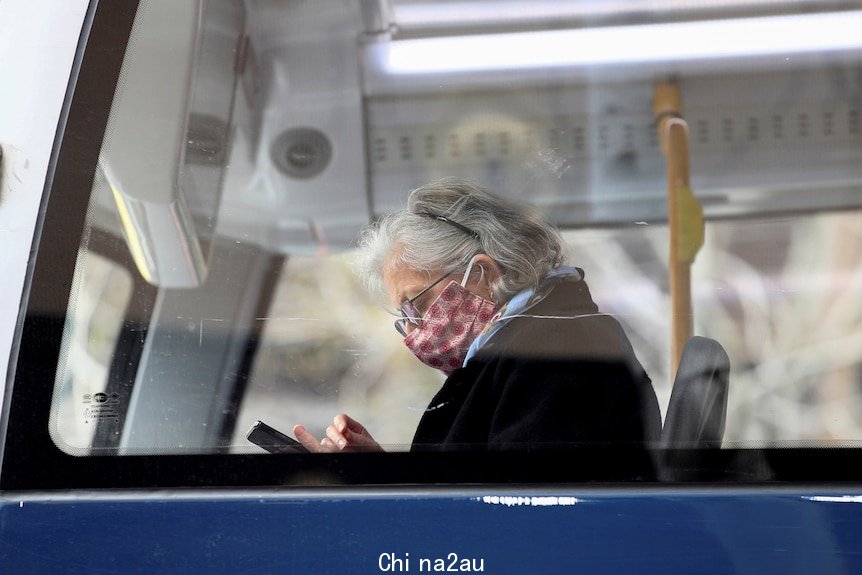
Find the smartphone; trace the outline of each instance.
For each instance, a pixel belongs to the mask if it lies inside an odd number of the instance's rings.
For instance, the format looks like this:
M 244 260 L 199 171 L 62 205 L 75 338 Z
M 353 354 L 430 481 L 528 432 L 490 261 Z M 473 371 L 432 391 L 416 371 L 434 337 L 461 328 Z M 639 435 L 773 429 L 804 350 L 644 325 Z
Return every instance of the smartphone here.
M 259 446 L 270 453 L 304 453 L 309 452 L 299 442 L 283 433 L 258 420 L 251 427 L 246 436 L 249 441 Z

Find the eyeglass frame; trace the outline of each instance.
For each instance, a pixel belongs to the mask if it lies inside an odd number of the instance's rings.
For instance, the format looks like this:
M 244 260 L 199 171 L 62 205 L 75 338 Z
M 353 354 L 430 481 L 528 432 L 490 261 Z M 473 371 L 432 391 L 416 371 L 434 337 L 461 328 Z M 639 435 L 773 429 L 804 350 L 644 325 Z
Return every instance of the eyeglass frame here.
M 394 321 L 394 325 L 397 332 L 406 338 L 408 334 L 406 327 L 407 324 L 411 324 L 416 328 L 421 327 L 422 314 L 418 311 L 413 303 L 435 286 L 458 271 L 461 267 L 466 266 L 464 276 L 461 282 L 462 286 L 466 284 L 471 270 L 476 257 L 482 253 L 481 251 L 474 254 L 467 263 L 456 266 L 424 288 L 417 294 L 401 303 L 400 310 L 402 317 Z
M 459 265 L 424 288 L 418 294 L 400 304 L 400 311 L 403 316 L 399 319 L 395 320 L 394 325 L 397 332 L 405 337 L 408 335 L 406 328 L 406 324 L 412 324 L 417 328 L 421 326 L 422 313 L 421 315 L 412 303 L 445 279 L 455 273 L 461 266 Z M 471 229 L 447 217 L 425 211 L 422 211 L 415 214 L 442 222 L 454 227 L 471 236 L 476 240 L 481 240 L 480 235 Z M 462 284 L 466 281 L 466 274 Z
M 394 326 L 397 332 L 405 337 L 409 334 L 405 326 L 410 323 L 416 328 L 421 326 L 422 315 L 415 307 L 414 302 L 421 297 L 431 289 L 456 272 L 457 268 L 448 272 L 434 281 L 412 297 L 402 302 L 399 308 L 402 317 L 394 321 Z

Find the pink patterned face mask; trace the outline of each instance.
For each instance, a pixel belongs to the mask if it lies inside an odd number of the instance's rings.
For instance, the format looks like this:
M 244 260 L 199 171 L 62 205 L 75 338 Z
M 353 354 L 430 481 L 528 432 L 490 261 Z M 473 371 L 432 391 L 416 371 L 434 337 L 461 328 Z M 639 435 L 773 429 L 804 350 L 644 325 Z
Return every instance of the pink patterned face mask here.
M 462 365 L 472 342 L 483 330 L 494 314 L 496 308 L 495 303 L 473 293 L 461 285 L 452 280 L 432 303 L 422 317 L 422 324 L 405 337 L 404 342 L 420 361 L 443 372 L 447 375 Z M 464 284 L 468 277 L 465 273 Z

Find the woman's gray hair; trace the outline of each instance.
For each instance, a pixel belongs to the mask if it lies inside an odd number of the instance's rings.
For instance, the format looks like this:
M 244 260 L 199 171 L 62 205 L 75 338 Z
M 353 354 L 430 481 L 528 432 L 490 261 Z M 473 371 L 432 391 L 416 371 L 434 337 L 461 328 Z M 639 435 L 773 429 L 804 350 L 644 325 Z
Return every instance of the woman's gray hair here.
M 490 288 L 496 303 L 504 303 L 524 288 L 537 286 L 550 269 L 564 262 L 563 242 L 558 232 L 529 208 L 503 199 L 468 181 L 457 179 L 446 179 L 427 184 L 411 192 L 406 209 L 386 215 L 363 230 L 359 240 L 361 251 L 359 270 L 369 291 L 378 298 L 385 299 L 386 290 L 383 280 L 385 267 L 405 266 L 414 270 L 447 270 L 466 265 L 471 257 L 479 253 L 487 254 L 501 267 L 502 275 Z

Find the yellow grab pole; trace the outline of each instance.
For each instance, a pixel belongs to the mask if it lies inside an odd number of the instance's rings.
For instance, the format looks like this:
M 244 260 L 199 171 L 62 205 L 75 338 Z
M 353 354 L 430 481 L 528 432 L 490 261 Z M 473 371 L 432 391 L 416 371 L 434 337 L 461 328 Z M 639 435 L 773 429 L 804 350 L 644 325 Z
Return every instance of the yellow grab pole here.
M 672 365 L 672 379 L 675 375 L 683 348 L 693 332 L 693 318 L 691 296 L 691 266 L 704 238 L 702 208 L 690 189 L 689 174 L 688 128 L 682 116 L 680 93 L 677 85 L 669 82 L 660 82 L 655 84 L 653 92 L 653 109 L 662 151 L 666 159 L 667 171 L 669 241 L 669 280 L 672 314 L 671 355 Z

